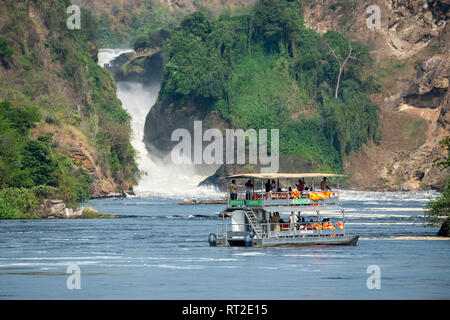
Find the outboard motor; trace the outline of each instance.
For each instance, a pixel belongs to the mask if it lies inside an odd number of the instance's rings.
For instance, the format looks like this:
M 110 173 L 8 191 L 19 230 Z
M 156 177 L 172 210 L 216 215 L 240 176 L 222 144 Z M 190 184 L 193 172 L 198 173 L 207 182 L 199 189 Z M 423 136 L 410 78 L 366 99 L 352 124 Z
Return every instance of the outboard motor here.
M 216 246 L 217 244 L 217 236 L 215 234 L 211 233 L 209 236 L 208 241 L 211 247 L 212 246 Z
M 253 243 L 253 236 L 250 234 L 246 234 L 244 241 L 246 247 L 251 247 Z

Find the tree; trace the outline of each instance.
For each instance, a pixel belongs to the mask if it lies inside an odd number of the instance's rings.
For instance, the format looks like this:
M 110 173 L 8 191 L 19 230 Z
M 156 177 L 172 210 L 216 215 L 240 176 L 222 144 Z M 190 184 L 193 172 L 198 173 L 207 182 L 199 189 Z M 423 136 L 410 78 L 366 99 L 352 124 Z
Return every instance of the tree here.
M 205 40 L 207 36 L 211 31 L 211 25 L 208 19 L 205 14 L 201 11 L 197 11 L 193 13 L 186 15 L 181 23 L 181 27 L 186 33 L 190 33 L 195 35 Z
M 439 231 L 440 235 L 444 235 L 448 236 L 449 232 L 450 222 L 450 179 L 448 179 L 442 191 L 442 195 L 434 200 L 435 201 L 430 201 L 427 205 L 428 210 L 425 213 L 425 214 L 431 222 L 436 222 L 440 220 L 440 217 L 444 217 L 447 216 L 447 219 Z M 442 169 L 448 169 L 450 166 L 450 137 L 446 137 L 440 142 L 443 146 L 447 148 L 447 159 L 436 158 L 434 162 L 438 164 Z
M 353 51 L 351 42 L 347 39 L 348 47 L 348 51 L 345 53 L 343 49 L 342 42 L 342 35 L 340 38 L 338 33 L 334 32 L 328 32 L 325 36 L 325 43 L 338 63 L 339 67 L 334 96 L 336 99 L 338 96 L 339 88 L 342 74 L 347 63 L 350 59 L 359 60 L 357 57 L 352 55 Z M 336 46 L 335 50 L 330 43 L 334 44 Z M 327 40 L 327 35 L 329 35 L 329 40 Z
M 301 1 L 297 0 L 290 1 L 284 0 L 261 0 L 256 4 L 254 11 L 254 21 L 257 37 L 263 40 L 270 51 L 280 50 L 283 45 L 287 50 L 290 44 L 290 53 L 295 57 L 296 45 L 296 40 L 302 28 L 302 18 Z
M 8 43 L 6 39 L 2 37 L 0 37 L 0 61 L 3 66 L 5 69 L 9 68 L 10 62 L 11 57 L 13 53 L 13 50 L 8 47 Z

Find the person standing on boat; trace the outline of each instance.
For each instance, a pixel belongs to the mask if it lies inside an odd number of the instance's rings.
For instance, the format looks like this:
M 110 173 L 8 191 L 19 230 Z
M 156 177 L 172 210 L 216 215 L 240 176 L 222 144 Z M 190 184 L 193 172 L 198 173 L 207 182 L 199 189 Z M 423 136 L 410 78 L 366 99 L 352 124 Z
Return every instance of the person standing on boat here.
M 324 177 L 320 184 L 321 191 L 325 191 L 324 192 L 328 190 L 331 191 L 331 190 L 328 185 L 326 179 L 326 177 Z
M 269 199 L 271 190 L 271 184 L 270 179 L 268 180 L 267 181 L 265 185 L 266 199 L 266 200 Z
M 274 179 L 273 181 L 272 179 L 271 186 L 271 198 L 276 198 L 274 199 L 278 198 L 277 191 L 277 186 Z
M 233 179 L 229 187 L 230 195 L 230 199 L 233 200 L 237 200 L 237 187 L 235 179 L 234 181 Z
M 301 192 L 305 190 L 305 184 L 304 177 L 303 179 L 299 179 L 299 183 L 296 185 L 297 189 L 297 190 Z
M 252 195 L 254 186 L 252 183 L 251 179 L 250 178 L 246 184 L 245 183 L 246 191 L 246 200 L 250 200 L 252 199 Z
M 295 212 L 292 212 L 289 219 L 290 225 L 290 230 L 294 230 L 296 227 L 297 223 L 299 220 L 298 216 L 293 213 Z

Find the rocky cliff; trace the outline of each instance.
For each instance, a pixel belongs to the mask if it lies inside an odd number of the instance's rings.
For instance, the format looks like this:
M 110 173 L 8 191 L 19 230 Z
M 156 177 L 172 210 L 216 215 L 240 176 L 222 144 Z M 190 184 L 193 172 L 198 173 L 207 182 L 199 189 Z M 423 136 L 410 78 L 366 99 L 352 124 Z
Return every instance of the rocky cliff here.
M 382 138 L 379 145 L 371 146 L 347 159 L 345 166 L 346 172 L 351 174 L 350 184 L 357 188 L 382 188 L 392 190 L 414 190 L 441 187 L 448 177 L 448 170 L 441 171 L 440 167 L 434 163 L 433 159 L 446 156 L 446 150 L 439 142 L 450 134 L 449 121 L 449 78 L 450 74 L 449 45 L 449 34 L 450 0 L 437 0 L 379 1 L 311 1 L 305 8 L 304 17 L 306 25 L 323 33 L 329 30 L 337 30 L 346 34 L 352 38 L 366 44 L 378 64 L 372 73 L 381 82 L 382 92 L 372 97 L 381 106 Z M 380 29 L 368 29 L 367 22 L 370 14 L 365 11 L 371 5 L 377 5 L 380 9 Z

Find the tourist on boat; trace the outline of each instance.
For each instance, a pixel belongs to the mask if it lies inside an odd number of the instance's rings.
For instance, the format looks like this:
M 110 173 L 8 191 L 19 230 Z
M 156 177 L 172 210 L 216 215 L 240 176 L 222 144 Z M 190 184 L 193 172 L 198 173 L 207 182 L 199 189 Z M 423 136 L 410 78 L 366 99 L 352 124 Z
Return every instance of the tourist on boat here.
M 265 192 L 268 193 L 271 191 L 271 184 L 270 179 L 266 182 L 265 187 Z
M 277 199 L 278 197 L 277 190 L 277 186 L 274 179 L 273 181 L 272 179 L 271 186 L 271 197 Z
M 276 212 L 273 217 L 273 223 L 278 223 L 282 222 L 282 220 L 278 212 Z
M 289 217 L 290 226 L 290 230 L 294 230 L 296 225 L 298 221 L 298 216 L 296 215 L 291 214 L 290 219 Z
M 299 182 L 296 186 L 298 191 L 300 191 L 300 192 L 305 190 L 305 183 L 304 178 L 300 179 L 299 178 Z
M 271 186 L 271 190 L 272 192 L 276 192 L 277 190 L 277 186 L 275 182 L 275 180 L 272 180 Z
M 321 191 L 327 191 L 327 190 L 331 191 L 331 190 L 328 185 L 326 179 L 326 177 L 324 177 L 320 184 Z
M 250 200 L 252 199 L 252 195 L 254 186 L 252 183 L 251 179 L 249 179 L 245 185 L 246 189 L 246 200 Z
M 266 181 L 265 188 L 266 195 L 265 199 L 268 200 L 270 197 L 271 199 L 271 184 L 270 179 Z
M 234 181 L 233 179 L 229 187 L 230 195 L 230 199 L 233 200 L 237 200 L 237 187 L 235 179 Z
M 275 228 L 275 224 L 279 223 L 280 219 L 280 217 L 278 213 L 274 213 L 274 214 L 270 216 L 269 222 L 271 225 L 271 230 L 274 230 Z

